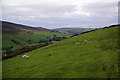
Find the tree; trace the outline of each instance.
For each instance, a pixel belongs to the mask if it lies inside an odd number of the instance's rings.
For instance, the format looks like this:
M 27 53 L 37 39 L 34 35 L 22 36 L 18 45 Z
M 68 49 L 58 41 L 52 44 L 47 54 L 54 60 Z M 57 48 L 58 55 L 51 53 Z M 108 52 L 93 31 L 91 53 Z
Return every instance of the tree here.
M 30 40 L 26 41 L 30 44 L 32 43 L 32 40 Z
M 5 47 L 6 53 L 6 54 L 10 54 L 11 52 L 12 47 L 11 49 L 11 47 L 7 47 L 6 49 Z
M 63 35 L 63 39 L 66 39 L 65 35 L 64 37 Z
M 57 37 L 57 35 L 52 36 L 55 37 Z

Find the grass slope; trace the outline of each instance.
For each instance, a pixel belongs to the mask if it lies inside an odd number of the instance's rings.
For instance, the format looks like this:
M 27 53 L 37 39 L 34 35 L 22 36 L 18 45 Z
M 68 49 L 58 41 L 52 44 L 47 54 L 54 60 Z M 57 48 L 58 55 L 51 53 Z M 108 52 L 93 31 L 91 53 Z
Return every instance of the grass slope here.
M 119 38 L 118 37 L 118 27 L 110 27 L 112 28 L 107 28 L 98 30 L 91 32 L 83 34 L 64 40 L 50 45 L 27 53 L 25 53 L 31 57 L 28 59 L 22 59 L 21 56 L 17 56 L 13 58 L 9 59 L 3 61 L 3 78 L 106 78 L 111 77 L 109 78 L 114 78 L 118 77 L 118 55 L 117 42 Z M 82 42 L 86 39 L 90 42 L 86 44 Z M 82 44 L 78 46 L 74 44 L 78 41 Z M 115 65 L 114 69 L 111 69 L 111 65 Z M 103 66 L 106 66 L 106 70 L 102 70 Z
M 63 33 L 57 32 L 47 29 L 40 27 L 33 27 L 22 25 L 9 22 L 7 22 L 3 21 L 2 24 L 3 22 L 2 28 L 3 26 L 2 30 L 2 34 L 3 32 L 2 37 L 2 41 L 3 45 L 2 43 L 3 46 L 1 47 L 5 48 L 13 46 L 11 47 L 13 47 L 12 50 L 22 48 L 24 46 L 28 46 L 41 44 L 39 42 L 43 41 L 48 40 L 54 37 L 55 34 L 57 38 L 58 37 L 67 37 L 65 38 L 72 36 L 68 33 Z M 17 44 L 11 40 L 14 40 L 20 43 L 21 44 Z M 3 51 L 5 51 L 4 49 Z

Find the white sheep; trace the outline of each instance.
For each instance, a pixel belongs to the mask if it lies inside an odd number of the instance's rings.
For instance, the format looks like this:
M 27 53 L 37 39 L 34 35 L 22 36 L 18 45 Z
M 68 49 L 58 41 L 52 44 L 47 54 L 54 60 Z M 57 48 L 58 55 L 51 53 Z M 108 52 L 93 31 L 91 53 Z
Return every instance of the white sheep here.
M 27 57 L 26 56 L 26 54 L 21 57 L 23 58 Z
M 30 57 L 28 56 L 26 54 L 21 57 L 24 58 L 28 59 Z
M 80 45 L 80 42 L 76 42 L 76 45 Z
M 88 40 L 84 40 L 84 43 L 88 43 Z

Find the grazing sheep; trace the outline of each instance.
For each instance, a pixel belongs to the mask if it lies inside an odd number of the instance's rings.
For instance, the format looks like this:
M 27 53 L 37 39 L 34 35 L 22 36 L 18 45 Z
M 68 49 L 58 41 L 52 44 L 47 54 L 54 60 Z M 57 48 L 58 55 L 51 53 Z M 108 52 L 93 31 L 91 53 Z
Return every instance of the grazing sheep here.
M 29 59 L 29 56 L 24 57 L 27 59 Z
M 80 45 L 80 42 L 76 42 L 76 45 Z
M 27 59 L 30 57 L 26 55 L 26 54 L 21 57 Z
M 88 43 L 88 40 L 84 40 L 84 43 Z
M 27 57 L 26 56 L 26 54 L 21 57 L 23 58 Z

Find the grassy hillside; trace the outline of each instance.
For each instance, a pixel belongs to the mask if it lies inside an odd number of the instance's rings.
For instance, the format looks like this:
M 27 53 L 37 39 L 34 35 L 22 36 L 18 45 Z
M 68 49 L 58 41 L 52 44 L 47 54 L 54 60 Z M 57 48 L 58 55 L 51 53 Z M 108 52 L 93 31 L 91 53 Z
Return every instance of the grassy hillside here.
M 22 55 L 17 56 L 13 58 L 9 59 L 3 61 L 3 78 L 117 78 L 118 76 L 118 48 L 117 43 L 119 38 L 120 41 L 120 39 L 118 36 L 118 26 L 114 27 L 108 28 L 98 30 L 83 34 L 64 40 L 61 41 L 42 48 L 37 49 L 27 53 L 24 53 L 30 56 L 30 58 L 28 59 L 22 59 L 21 57 Z M 83 43 L 83 42 L 86 38 L 89 42 L 87 44 Z M 75 45 L 75 44 L 78 40 L 81 44 L 82 45 Z
M 29 45 L 34 44 L 38 44 L 38 42 L 48 40 L 54 37 L 55 34 L 57 37 L 63 37 L 63 36 L 67 37 L 71 36 L 69 34 L 65 34 L 54 32 L 55 33 L 50 32 L 46 32 L 42 31 L 44 32 L 40 31 L 32 31 L 31 30 L 32 34 L 27 33 L 29 34 L 24 33 L 26 34 L 13 34 L 15 35 L 7 34 L 3 34 L 3 47 L 14 46 L 12 47 L 17 48 L 22 47 L 22 45 Z M 21 45 L 15 43 L 11 41 L 14 40 L 20 42 Z
M 8 52 L 10 48 L 12 50 L 13 50 L 21 48 L 25 46 L 30 46 L 43 44 L 44 43 L 48 41 L 46 40 L 52 40 L 50 41 L 55 40 L 52 38 L 59 38 L 59 36 L 62 40 L 63 37 L 66 38 L 70 37 L 70 34 L 68 33 L 62 33 L 47 29 L 40 27 L 33 27 L 17 24 L 3 21 L 2 24 L 2 34 L 3 32 L 2 37 L 2 39 L 3 43 L 2 41 L 3 45 L 2 43 L 3 52 Z

